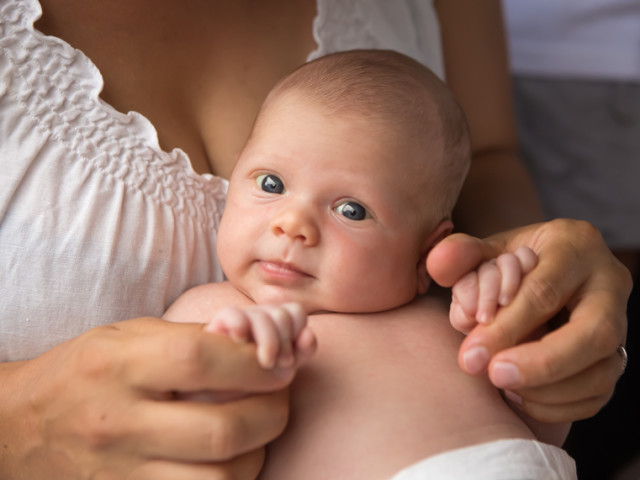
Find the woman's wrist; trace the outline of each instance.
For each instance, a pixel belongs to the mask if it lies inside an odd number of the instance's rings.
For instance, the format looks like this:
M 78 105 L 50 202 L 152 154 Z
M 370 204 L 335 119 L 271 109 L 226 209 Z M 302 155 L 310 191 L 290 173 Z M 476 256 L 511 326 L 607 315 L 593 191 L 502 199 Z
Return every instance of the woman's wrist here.
M 0 363 L 0 478 L 7 480 L 19 477 L 21 467 L 27 459 L 27 451 L 29 443 L 33 444 L 33 440 L 28 439 L 28 434 L 34 430 L 34 420 L 29 411 L 28 395 L 30 390 L 29 382 L 24 378 L 24 373 L 27 367 L 28 361 L 12 362 Z

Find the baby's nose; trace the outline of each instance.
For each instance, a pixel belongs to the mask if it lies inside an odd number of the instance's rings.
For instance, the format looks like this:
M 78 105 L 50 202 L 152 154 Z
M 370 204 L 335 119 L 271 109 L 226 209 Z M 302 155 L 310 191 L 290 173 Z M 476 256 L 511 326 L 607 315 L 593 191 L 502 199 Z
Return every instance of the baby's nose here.
M 301 240 L 305 246 L 311 246 L 316 245 L 320 237 L 320 233 L 316 222 L 312 215 L 303 208 L 296 207 L 283 209 L 273 220 L 271 224 L 271 231 L 275 236 L 285 235 L 294 240 Z

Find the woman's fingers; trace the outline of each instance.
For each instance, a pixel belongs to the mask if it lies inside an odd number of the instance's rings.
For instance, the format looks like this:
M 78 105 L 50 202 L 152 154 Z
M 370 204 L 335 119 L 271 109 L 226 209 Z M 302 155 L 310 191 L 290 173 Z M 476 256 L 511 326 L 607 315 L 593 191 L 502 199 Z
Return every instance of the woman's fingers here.
M 141 329 L 139 324 L 133 327 L 140 330 L 138 335 L 129 336 L 129 325 L 125 322 L 114 324 L 114 328 L 122 329 L 122 341 L 117 343 L 122 356 L 122 371 L 132 385 L 139 389 L 163 392 L 178 390 L 184 392 L 190 392 L 206 390 L 219 391 L 264 392 L 282 388 L 290 382 L 294 374 L 294 368 L 266 370 L 260 366 L 256 359 L 255 346 L 251 344 L 239 344 L 224 336 L 204 332 L 205 325 L 172 323 L 160 320 L 145 320 L 148 324 L 147 328 Z M 114 347 L 104 346 L 108 351 Z
M 427 256 L 426 264 L 429 275 L 438 284 L 445 287 L 451 287 L 465 275 L 476 269 L 480 263 L 496 257 L 505 249 L 495 242 L 490 244 L 483 240 L 465 234 L 457 233 L 446 237 L 434 246 Z
M 529 226 L 480 240 L 460 235 L 444 240 L 433 249 L 427 261 L 428 268 L 434 280 L 443 285 L 451 285 L 482 261 L 496 257 L 504 251 L 513 251 L 522 246 L 528 246 L 539 256 L 538 264 L 526 277 L 511 304 L 501 309 L 491 324 L 478 326 L 471 331 L 461 346 L 459 360 L 463 369 L 474 375 L 490 368 L 490 376 L 496 386 L 509 389 L 549 386 L 550 399 L 558 382 L 581 373 L 587 376 L 593 375 L 590 366 L 614 355 L 619 344 L 624 344 L 626 336 L 626 305 L 631 289 L 630 275 L 612 255 L 596 229 L 586 222 L 567 220 L 555 221 Z M 602 407 L 611 394 L 618 375 L 610 374 L 610 393 L 593 398 L 585 389 L 577 392 L 582 400 L 573 404 Z M 563 309 L 569 312 L 568 321 L 538 341 L 531 341 L 533 336 Z M 567 406 L 558 417 L 563 420 L 580 418 L 589 408 L 584 406 L 573 411 Z
M 101 408 L 90 397 L 84 401 L 87 424 L 89 438 L 122 444 L 130 443 L 129 448 L 139 454 L 177 459 L 182 455 L 191 460 L 194 454 L 200 461 L 225 460 L 257 448 L 274 439 L 285 427 L 288 410 L 287 392 L 283 389 L 293 377 L 292 369 L 267 371 L 258 365 L 253 344 L 239 344 L 224 336 L 203 332 L 204 325 L 171 323 L 161 320 L 144 319 L 120 323 L 104 332 L 98 328 L 89 338 L 83 348 L 81 372 L 96 381 L 101 393 Z M 244 392 L 253 395 L 220 404 L 170 401 L 171 393 L 176 392 Z M 155 445 L 161 448 L 156 451 L 145 451 Z M 272 392 L 276 393 L 255 395 L 255 392 Z
M 179 480 L 183 479 L 196 480 L 227 479 L 256 480 L 264 462 L 264 449 L 262 448 L 227 461 L 219 463 L 178 463 L 161 460 L 151 460 L 141 465 L 133 471 L 126 472 L 126 478 L 132 480 Z
M 517 388 L 523 385 L 535 387 L 558 382 L 584 371 L 588 376 L 590 367 L 605 358 L 617 356 L 616 349 L 621 341 L 617 325 L 610 316 L 615 309 L 615 304 L 607 308 L 610 297 L 601 291 L 594 291 L 577 306 L 571 314 L 568 321 L 558 328 L 545 334 L 539 341 L 526 343 L 501 351 L 494 356 L 489 367 L 490 379 L 500 388 Z M 612 372 L 609 386 L 613 388 L 618 376 Z M 588 392 L 583 393 L 589 397 Z
M 559 381 L 553 384 L 535 388 L 528 388 L 507 392 L 507 396 L 516 407 L 533 417 L 547 423 L 555 423 L 576 420 L 592 416 L 598 412 L 602 406 L 608 402 L 612 395 L 615 382 L 621 371 L 622 365 L 620 356 L 616 354 L 604 359 L 576 375 Z
M 285 428 L 288 415 L 287 391 L 249 396 L 226 403 L 217 403 L 186 401 L 155 401 L 143 400 L 133 406 L 129 416 L 127 442 L 140 451 L 141 455 L 147 458 L 170 458 L 178 462 L 224 462 L 260 448 L 278 436 Z
M 609 397 L 615 382 L 611 380 L 618 377 L 621 370 L 621 361 L 619 355 L 611 355 L 575 375 L 560 380 L 552 385 L 544 385 L 540 387 L 525 388 L 513 391 L 525 401 L 533 403 L 544 403 L 560 405 L 573 403 L 586 398 L 592 398 Z
M 94 329 L 32 360 L 0 367 L 1 385 L 13 394 L 4 399 L 2 423 L 10 431 L 18 431 L 12 422 L 20 422 L 23 435 L 11 438 L 0 435 L 18 460 L 16 465 L 2 465 L 6 470 L 19 472 L 31 478 L 93 478 L 114 472 L 110 478 L 170 478 L 162 475 L 144 477 L 145 469 L 154 462 L 164 462 L 177 472 L 190 472 L 187 462 L 209 463 L 212 469 L 197 469 L 190 478 L 207 478 L 206 473 L 219 472 L 219 478 L 255 478 L 264 445 L 277 437 L 285 429 L 288 413 L 288 393 L 285 388 L 293 377 L 294 369 L 266 371 L 257 364 L 254 345 L 237 343 L 224 336 L 204 332 L 202 324 L 179 324 L 145 317 Z M 212 398 L 226 398 L 224 404 L 177 400 L 180 391 L 187 392 L 209 391 L 222 394 Z M 61 450 L 75 461 L 60 465 L 59 457 Z M 52 464 L 58 465 L 58 477 L 50 476 Z M 33 458 L 33 445 L 38 445 L 37 458 Z M 245 392 L 243 396 L 229 394 L 237 391 Z

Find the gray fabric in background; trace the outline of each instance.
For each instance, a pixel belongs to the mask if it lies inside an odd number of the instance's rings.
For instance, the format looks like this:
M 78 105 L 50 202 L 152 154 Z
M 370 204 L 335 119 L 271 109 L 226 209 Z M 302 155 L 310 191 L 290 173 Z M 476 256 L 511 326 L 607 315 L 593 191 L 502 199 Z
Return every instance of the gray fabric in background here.
M 640 83 L 623 82 L 548 79 L 514 76 L 514 94 L 522 156 L 534 178 L 548 218 L 566 217 L 588 220 L 600 229 L 609 246 L 614 249 L 640 248 Z

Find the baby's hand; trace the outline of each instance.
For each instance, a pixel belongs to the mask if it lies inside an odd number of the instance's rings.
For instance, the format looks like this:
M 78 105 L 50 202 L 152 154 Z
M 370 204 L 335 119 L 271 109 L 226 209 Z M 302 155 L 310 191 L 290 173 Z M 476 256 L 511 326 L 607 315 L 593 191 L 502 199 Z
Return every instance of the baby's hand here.
M 316 337 L 307 325 L 307 316 L 300 304 L 296 303 L 288 303 L 277 306 L 273 305 L 257 305 L 244 308 L 227 307 L 219 311 L 207 325 L 205 331 L 227 335 L 234 340 L 241 342 L 255 342 L 257 349 L 257 357 L 260 364 L 267 369 L 300 365 L 310 358 L 316 349 Z
M 450 320 L 453 327 L 464 333 L 468 333 L 478 323 L 487 324 L 492 321 L 499 307 L 506 306 L 511 302 L 518 290 L 523 276 L 532 271 L 538 260 L 537 256 L 529 247 L 520 247 L 513 253 L 503 254 L 493 260 L 481 264 L 477 270 L 466 275 L 452 286 L 452 301 L 450 309 Z

